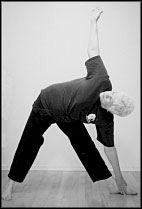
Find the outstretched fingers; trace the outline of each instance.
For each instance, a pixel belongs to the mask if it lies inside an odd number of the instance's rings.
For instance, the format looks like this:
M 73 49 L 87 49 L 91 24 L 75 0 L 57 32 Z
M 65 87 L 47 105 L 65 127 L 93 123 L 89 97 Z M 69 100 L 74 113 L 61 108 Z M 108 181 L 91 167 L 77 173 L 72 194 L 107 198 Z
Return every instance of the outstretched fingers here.
M 97 21 L 100 17 L 103 12 L 103 10 L 99 7 L 95 7 L 97 8 L 92 9 L 92 20 L 96 20 Z

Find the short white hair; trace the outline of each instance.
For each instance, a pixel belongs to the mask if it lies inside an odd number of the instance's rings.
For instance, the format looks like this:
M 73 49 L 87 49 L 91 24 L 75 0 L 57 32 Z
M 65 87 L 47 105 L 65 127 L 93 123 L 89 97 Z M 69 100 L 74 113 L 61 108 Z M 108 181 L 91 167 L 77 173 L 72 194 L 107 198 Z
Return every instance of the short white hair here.
M 133 112 L 135 106 L 134 103 L 133 99 L 127 95 L 123 92 L 117 92 L 117 96 L 116 96 L 115 100 L 110 108 L 110 111 L 111 109 L 113 113 L 121 117 L 123 117 L 127 116 Z

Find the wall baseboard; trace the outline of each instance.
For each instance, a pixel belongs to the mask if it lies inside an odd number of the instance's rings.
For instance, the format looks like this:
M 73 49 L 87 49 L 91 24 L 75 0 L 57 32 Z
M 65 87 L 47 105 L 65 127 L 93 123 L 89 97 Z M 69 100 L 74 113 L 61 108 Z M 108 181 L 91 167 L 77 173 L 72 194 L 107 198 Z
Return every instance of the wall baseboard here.
M 53 170 L 51 171 L 55 170 L 68 171 L 84 171 L 86 170 L 82 167 L 66 167 L 58 166 L 60 167 L 56 166 L 57 167 L 53 166 L 54 167 L 50 166 L 51 167 L 43 166 L 32 166 L 31 170 L 49 170 L 47 171 Z M 135 166 L 136 167 L 130 166 L 132 167 L 124 167 L 126 168 L 121 167 L 121 170 L 124 171 L 140 171 L 140 168 Z M 9 166 L 5 165 L 3 165 L 2 168 L 2 170 L 9 170 L 10 168 Z M 112 170 L 112 168 L 108 166 L 108 168 L 111 172 Z

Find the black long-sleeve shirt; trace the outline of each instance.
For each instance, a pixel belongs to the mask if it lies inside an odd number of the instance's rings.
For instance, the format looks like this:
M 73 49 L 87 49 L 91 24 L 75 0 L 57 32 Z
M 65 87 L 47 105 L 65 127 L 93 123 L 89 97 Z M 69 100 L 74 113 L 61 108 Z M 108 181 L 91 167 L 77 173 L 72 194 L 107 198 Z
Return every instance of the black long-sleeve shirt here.
M 87 60 L 85 63 L 87 69 L 87 73 L 86 77 L 81 78 L 70 81 L 51 85 L 46 88 L 41 90 L 40 96 L 42 105 L 53 118 L 57 122 L 61 121 L 69 123 L 76 120 L 80 121 L 84 123 L 88 123 L 85 117 L 90 114 L 96 114 L 96 120 L 90 123 L 95 123 L 98 136 L 97 138 L 100 142 L 106 146 L 114 146 L 113 131 L 114 124 L 113 119 L 113 115 L 109 112 L 101 107 L 100 98 L 99 96 L 101 92 L 108 91 L 112 91 L 112 86 L 106 69 L 100 56 L 96 56 Z

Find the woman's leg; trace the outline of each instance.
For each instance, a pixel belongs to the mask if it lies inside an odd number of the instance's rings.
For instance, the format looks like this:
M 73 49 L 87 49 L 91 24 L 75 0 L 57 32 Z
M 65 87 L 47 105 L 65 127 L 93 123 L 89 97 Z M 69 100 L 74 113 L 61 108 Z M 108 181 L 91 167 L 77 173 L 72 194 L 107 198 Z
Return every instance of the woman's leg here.
M 57 123 L 57 124 L 62 131 L 68 136 L 72 145 L 78 156 L 85 168 L 91 178 L 93 182 L 106 179 L 112 176 L 100 154 L 95 146 L 95 145 L 85 127 L 83 123 L 77 122 L 69 123 L 65 123 L 59 122 L 61 123 Z
M 13 180 L 18 182 L 22 182 L 25 178 L 25 177 L 32 165 L 37 155 L 40 148 L 44 141 L 43 134 L 51 124 L 52 122 L 49 116 L 47 114 L 46 116 L 45 110 L 40 110 L 37 112 L 36 113 L 33 109 L 26 124 L 26 125 L 20 141 L 13 160 L 8 177 Z
M 44 141 L 43 134 L 53 122 L 52 118 L 48 115 L 47 115 L 46 111 L 38 108 L 33 110 L 32 110 L 24 130 L 20 141 L 14 156 L 8 176 L 9 178 L 8 184 L 3 194 L 2 198 L 6 200 L 10 200 L 11 198 L 12 189 L 14 184 L 14 181 L 18 182 L 22 182 L 25 178 L 32 165 L 43 142 Z

